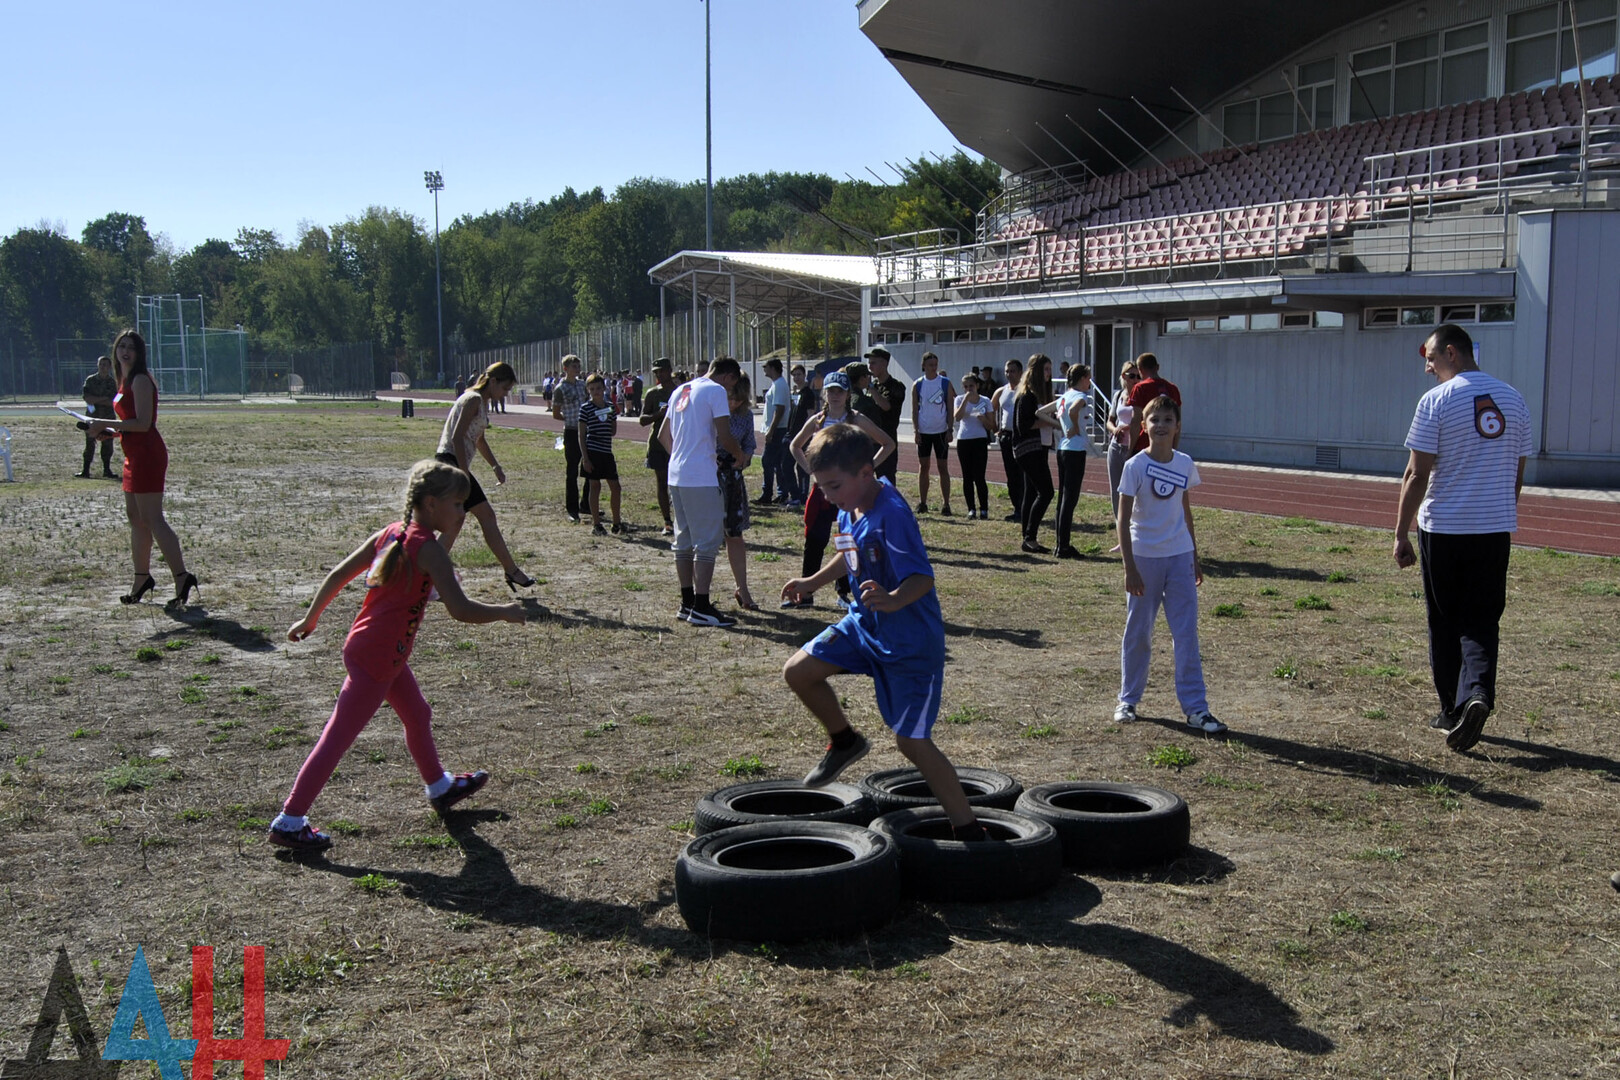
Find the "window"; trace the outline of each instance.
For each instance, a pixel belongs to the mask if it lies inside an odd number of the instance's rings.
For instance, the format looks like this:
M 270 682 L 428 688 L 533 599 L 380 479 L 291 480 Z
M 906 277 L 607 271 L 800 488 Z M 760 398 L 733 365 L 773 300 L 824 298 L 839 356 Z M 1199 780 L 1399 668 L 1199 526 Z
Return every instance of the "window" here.
M 1194 318 L 1192 321 L 1192 327 L 1193 331 L 1204 331 L 1216 329 L 1216 319 L 1212 318 Z
M 1291 93 L 1284 92 L 1259 99 L 1259 141 L 1264 142 L 1289 137 L 1295 133 L 1294 122 L 1296 108 Z
M 1281 317 L 1281 321 L 1283 329 L 1301 329 L 1310 328 L 1312 324 L 1312 316 L 1310 312 L 1284 312 Z
M 1249 329 L 1254 331 L 1279 329 L 1280 323 L 1280 315 L 1270 311 L 1269 313 L 1256 313 L 1249 316 Z
M 1364 327 L 1369 328 L 1393 327 L 1400 324 L 1399 309 L 1395 308 L 1378 308 L 1376 309 L 1368 309 L 1364 314 Z
M 1496 304 L 1481 304 L 1479 308 L 1479 321 L 1483 323 L 1509 323 L 1514 321 L 1515 315 L 1515 305 L 1511 303 L 1500 303 Z
M 989 340 L 996 341 L 1004 341 L 1008 340 L 1009 327 L 993 327 L 989 329 Z
M 1246 316 L 1238 314 L 1221 316 L 1219 320 L 1219 330 L 1223 332 L 1247 330 L 1247 321 Z
M 1235 144 L 1241 145 L 1257 141 L 1258 129 L 1257 101 L 1252 99 L 1226 106 L 1223 112 L 1223 130 L 1228 140 Z
M 1351 55 L 1350 122 L 1356 122 L 1381 116 L 1414 112 L 1432 107 L 1483 98 L 1488 92 L 1489 55 L 1488 22 L 1482 22 L 1450 30 L 1425 34 Z
M 1334 125 L 1335 80 L 1334 59 L 1329 58 L 1301 66 L 1297 67 L 1295 84 L 1299 97 L 1299 105 L 1304 110 L 1296 125 L 1296 130 L 1300 131 L 1329 129 Z
M 988 328 L 976 328 L 968 331 L 969 336 L 968 340 L 976 342 L 981 342 L 989 340 L 989 332 Z M 957 341 L 961 341 L 961 331 L 958 331 Z
M 1441 308 L 1440 323 L 1471 323 L 1477 320 L 1477 306 L 1472 304 L 1466 305 L 1446 305 Z
M 1382 46 L 1353 54 L 1350 59 L 1351 80 L 1350 85 L 1349 120 L 1353 123 L 1388 114 L 1392 73 L 1392 46 Z
M 1488 23 L 1480 23 L 1448 31 L 1443 34 L 1443 53 L 1440 69 L 1440 93 L 1439 104 L 1446 105 L 1485 98 L 1488 92 L 1489 60 Z
M 1316 311 L 1314 315 L 1314 325 L 1321 329 L 1341 329 L 1344 324 L 1344 317 L 1341 313 L 1329 311 Z
M 1334 122 L 1335 82 L 1334 62 L 1331 58 L 1296 67 L 1293 90 L 1230 104 L 1223 111 L 1223 130 L 1228 139 L 1237 144 L 1272 141 L 1316 129 L 1331 128 Z
M 1407 327 L 1421 327 L 1435 325 L 1434 308 L 1401 308 L 1401 325 Z
M 1189 332 L 1190 328 L 1190 321 L 1186 319 L 1167 319 L 1163 325 L 1163 332 L 1166 334 L 1185 334 Z
M 1576 0 L 1574 7 L 1575 21 L 1571 22 L 1569 4 L 1551 4 L 1508 16 L 1504 91 L 1508 93 L 1545 88 L 1563 82 L 1616 74 L 1616 10 L 1613 0 Z M 1578 51 L 1575 30 L 1579 26 Z

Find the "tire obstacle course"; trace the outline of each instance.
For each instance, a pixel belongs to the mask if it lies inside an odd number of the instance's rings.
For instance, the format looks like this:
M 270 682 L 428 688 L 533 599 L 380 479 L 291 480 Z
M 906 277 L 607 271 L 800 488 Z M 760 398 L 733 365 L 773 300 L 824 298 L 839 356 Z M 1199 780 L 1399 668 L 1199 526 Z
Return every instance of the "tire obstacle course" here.
M 693 829 L 699 834 L 677 856 L 676 903 L 689 929 L 707 937 L 784 943 L 868 932 L 890 921 L 905 897 L 928 901 L 983 903 L 1023 899 L 1056 884 L 1064 869 L 1130 870 L 1172 861 L 1188 850 L 1191 820 L 1186 802 L 1176 793 L 1146 785 L 1085 781 L 1056 782 L 1025 789 L 1015 778 L 986 768 L 957 768 L 958 775 L 990 840 L 971 843 L 954 840 L 949 822 L 915 768 L 874 772 L 855 785 L 836 783 L 815 789 L 788 779 L 725 786 L 697 800 Z

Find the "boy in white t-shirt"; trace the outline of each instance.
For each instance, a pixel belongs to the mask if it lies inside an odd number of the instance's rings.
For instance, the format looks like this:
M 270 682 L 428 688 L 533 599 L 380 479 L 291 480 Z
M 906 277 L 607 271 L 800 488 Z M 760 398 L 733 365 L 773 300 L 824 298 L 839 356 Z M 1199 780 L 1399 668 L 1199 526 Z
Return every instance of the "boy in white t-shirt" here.
M 1119 486 L 1118 538 L 1125 571 L 1127 617 L 1122 642 L 1122 682 L 1114 718 L 1118 723 L 1137 719 L 1136 709 L 1146 687 L 1154 627 L 1161 604 L 1172 635 L 1177 697 L 1190 729 L 1216 735 L 1228 729 L 1209 712 L 1199 650 L 1197 588 L 1201 583 L 1189 490 L 1202 481 L 1191 457 L 1173 449 L 1180 427 L 1180 408 L 1173 399 L 1163 395 L 1145 405 L 1143 423 L 1149 447 L 1126 462 Z

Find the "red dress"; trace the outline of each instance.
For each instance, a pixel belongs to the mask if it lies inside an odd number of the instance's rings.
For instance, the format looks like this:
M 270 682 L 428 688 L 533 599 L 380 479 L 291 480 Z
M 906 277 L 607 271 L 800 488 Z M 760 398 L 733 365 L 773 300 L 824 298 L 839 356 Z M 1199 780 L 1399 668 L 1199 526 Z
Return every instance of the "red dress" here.
M 152 426 L 145 432 L 119 432 L 123 457 L 122 490 L 131 493 L 163 493 L 168 460 L 167 447 L 156 427 L 157 390 L 153 381 Z M 113 408 L 118 419 L 124 421 L 136 420 L 136 410 L 130 388 L 122 386 L 113 399 Z

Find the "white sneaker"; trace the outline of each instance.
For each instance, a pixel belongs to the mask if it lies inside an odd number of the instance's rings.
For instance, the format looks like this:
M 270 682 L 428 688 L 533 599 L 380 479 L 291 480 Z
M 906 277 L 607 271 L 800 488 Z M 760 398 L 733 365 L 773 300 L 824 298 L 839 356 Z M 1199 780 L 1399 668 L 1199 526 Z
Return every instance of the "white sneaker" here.
M 1186 721 L 1189 728 L 1209 734 L 1219 734 L 1228 731 L 1228 726 L 1216 719 L 1209 711 L 1205 710 L 1200 712 L 1186 714 Z
M 1114 721 L 1118 723 L 1133 722 L 1138 719 L 1136 708 L 1133 704 L 1121 701 L 1117 705 L 1113 715 Z

